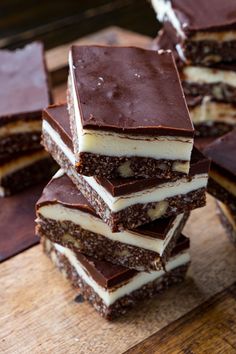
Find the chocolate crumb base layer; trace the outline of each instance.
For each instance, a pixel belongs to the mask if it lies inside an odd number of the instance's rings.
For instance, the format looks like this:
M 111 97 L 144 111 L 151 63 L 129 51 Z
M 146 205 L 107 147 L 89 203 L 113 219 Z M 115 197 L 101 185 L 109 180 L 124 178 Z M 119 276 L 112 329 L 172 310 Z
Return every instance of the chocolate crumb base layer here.
M 232 86 L 228 84 L 219 82 L 210 84 L 208 83 L 202 83 L 192 82 L 182 81 L 184 92 L 186 96 L 209 96 L 213 98 L 214 100 L 222 102 L 232 103 L 236 103 L 236 87 Z
M 236 60 L 236 41 L 226 41 L 220 42 L 208 40 L 206 41 L 196 41 L 186 40 L 183 45 L 183 51 L 185 56 L 187 60 L 194 64 L 198 64 L 209 65 L 219 62 L 230 62 Z
M 28 133 L 14 134 L 4 137 L 0 138 L 0 163 L 4 162 L 13 155 L 19 153 L 19 152 L 32 151 L 37 150 L 42 148 L 41 143 L 40 145 L 41 136 L 41 132 L 35 132 L 33 133 Z
M 175 166 L 186 163 L 189 161 L 175 160 L 157 160 L 152 158 L 125 156 L 121 157 L 100 155 L 91 153 L 82 152 L 77 157 L 77 161 L 76 168 L 78 173 L 87 176 L 94 176 L 110 178 L 123 177 L 144 177 L 142 178 L 155 177 L 165 178 L 171 179 L 185 174 L 184 173 L 175 171 Z M 79 144 L 75 130 L 76 125 L 73 105 L 71 96 L 70 95 L 70 91 L 68 88 L 67 93 L 68 109 L 70 117 L 70 126 L 72 134 L 73 144 L 75 147 L 75 151 L 79 151 Z M 68 80 L 68 85 L 70 85 L 70 80 Z
M 57 169 L 57 166 L 51 157 L 47 157 L 19 170 L 18 170 L 13 173 L 6 176 L 1 179 L 0 184 L 1 190 L 2 188 L 4 192 L 4 196 L 9 196 L 23 190 L 27 187 L 34 185 L 44 180 L 48 181 L 53 175 Z
M 225 204 L 231 209 L 233 213 L 236 213 L 236 197 L 234 196 L 216 182 L 215 182 L 210 176 L 208 180 L 207 191 L 217 199 Z
M 185 216 L 176 230 L 171 240 L 168 244 L 161 256 L 156 252 L 130 245 L 126 243 L 122 243 L 118 241 L 114 241 L 103 236 L 84 229 L 70 221 L 63 221 L 61 222 L 46 218 L 40 215 L 37 221 L 36 234 L 41 237 L 45 236 L 51 241 L 57 243 L 74 251 L 82 253 L 97 259 L 106 261 L 140 271 L 149 271 L 163 269 L 169 258 L 179 236 L 187 220 L 188 215 Z
M 80 277 L 73 266 L 71 265 L 66 257 L 58 252 L 52 244 L 48 248 L 48 244 L 46 238 L 42 238 L 41 241 L 44 251 L 61 272 L 71 283 L 75 288 L 79 288 L 80 294 L 98 311 L 100 315 L 108 320 L 113 320 L 125 314 L 129 310 L 136 305 L 138 301 L 145 300 L 159 294 L 173 285 L 184 281 L 190 263 L 180 266 L 169 272 L 167 272 L 160 278 L 143 286 L 130 294 L 124 296 L 108 307 L 91 287 Z
M 91 187 L 85 180 L 83 177 L 76 173 L 76 176 L 69 163 L 67 158 L 52 140 L 48 134 L 44 132 L 43 137 L 43 144 L 45 148 L 52 156 L 67 174 L 74 184 L 78 187 L 81 192 L 93 207 L 98 215 L 103 219 L 103 221 L 109 225 L 113 232 L 117 232 L 126 229 L 132 229 L 149 222 L 153 221 L 148 214 L 152 209 L 157 211 L 161 205 L 161 202 L 154 202 L 150 203 L 133 205 L 115 213 L 111 211 L 100 196 Z M 194 209 L 205 206 L 206 200 L 205 188 L 202 188 L 195 191 L 183 195 L 179 195 L 164 200 L 168 204 L 165 211 L 161 217 L 167 217 L 183 213 L 187 213 Z
M 124 157 L 106 156 L 82 152 L 84 153 L 80 153 L 78 157 L 79 163 L 76 164 L 76 168 L 78 173 L 88 176 L 94 176 L 110 178 L 123 177 L 141 177 L 146 178 L 153 177 L 157 177 L 169 179 L 184 175 L 184 173 L 174 171 L 175 165 L 187 163 L 187 161 L 173 160 L 156 160 L 151 158 L 137 157 Z M 96 162 L 99 161 L 99 164 Z
M 162 202 L 155 202 L 143 204 L 139 204 L 133 205 L 120 211 L 116 213 L 111 212 L 97 194 L 92 190 L 88 190 L 88 185 L 84 194 L 89 201 L 92 205 L 92 201 L 96 198 L 97 199 L 93 202 L 95 210 L 99 210 L 102 218 L 111 228 L 113 232 L 120 231 L 126 229 L 132 229 L 146 223 L 153 221 L 148 214 L 152 211 L 156 211 L 159 215 L 159 210 L 161 207 Z M 191 210 L 205 206 L 206 202 L 206 191 L 204 187 L 195 191 L 188 193 L 184 195 L 180 195 L 173 197 L 165 199 L 166 204 L 167 202 L 167 207 L 165 211 L 160 217 L 167 217 L 183 213 L 190 212 Z M 88 198 L 85 194 L 85 192 L 88 196 Z
M 224 229 L 228 237 L 232 243 L 236 246 L 236 231 L 226 217 L 218 204 L 219 203 L 216 203 L 217 207 L 217 214 Z
M 207 121 L 199 123 L 194 123 L 195 131 L 195 136 L 204 138 L 207 137 L 219 137 L 233 130 L 235 126 L 231 124 L 221 122 Z M 235 124 L 236 126 L 236 122 L 235 120 Z

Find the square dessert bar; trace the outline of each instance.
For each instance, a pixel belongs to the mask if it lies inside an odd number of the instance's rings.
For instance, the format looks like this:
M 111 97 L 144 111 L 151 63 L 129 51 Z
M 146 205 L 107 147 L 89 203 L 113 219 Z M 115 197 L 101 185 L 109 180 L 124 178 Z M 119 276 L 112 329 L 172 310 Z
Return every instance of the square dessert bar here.
M 208 157 L 211 161 L 211 167 L 209 173 L 209 180 L 207 189 L 209 193 L 219 200 L 225 204 L 230 207 L 230 209 L 236 212 L 236 129 L 214 141 L 203 150 L 204 155 Z
M 179 71 L 181 82 L 186 96 L 208 96 L 214 99 L 214 100 L 226 103 L 236 103 L 236 61 L 232 62 L 222 62 L 213 64 L 209 67 L 200 64 L 190 65 L 186 65 L 180 58 L 176 49 L 176 45 L 178 44 L 178 38 L 175 31 L 170 23 L 165 22 L 164 27 L 159 33 L 158 37 L 153 41 L 152 48 L 154 50 L 171 50 L 175 58 Z
M 178 174 L 188 174 L 193 141 L 194 130 L 189 115 L 174 60 L 170 52 L 159 53 L 139 48 L 126 47 L 72 46 L 69 57 L 68 105 L 70 116 L 77 170 L 81 174 L 88 176 L 94 175 L 107 178 L 140 176 L 145 178 L 154 176 L 172 178 Z
M 169 258 L 178 238 L 187 220 L 188 215 L 181 214 L 175 217 L 161 219 L 139 227 L 139 228 L 116 233 L 112 233 L 107 224 L 102 221 L 88 202 L 81 193 L 64 172 L 61 169 L 53 178 L 45 188 L 40 199 L 36 204 L 37 218 L 37 229 L 36 233 L 41 237 L 45 236 L 50 240 L 71 249 L 75 252 L 80 252 L 98 259 L 103 260 L 141 271 L 147 271 L 161 269 Z
M 116 265 L 106 262 L 97 260 L 91 257 L 83 255 L 82 253 L 76 253 L 71 250 L 51 241 L 46 238 L 41 239 L 45 253 L 49 256 L 62 273 L 66 275 L 74 287 L 78 288 L 83 297 L 90 302 L 95 309 L 104 317 L 109 320 L 116 318 L 124 314 L 140 300 L 145 300 L 156 295 L 176 283 L 183 281 L 190 263 L 189 244 L 189 239 L 181 235 L 178 241 L 170 259 L 166 265 L 166 270 L 161 270 L 149 272 L 138 272 L 135 270 Z
M 157 14 L 157 18 L 162 22 L 169 21 L 174 28 L 179 39 L 177 47 L 180 56 L 186 61 L 194 63 L 201 63 L 208 64 L 216 62 L 236 60 L 236 5 L 235 0 L 228 0 L 225 2 L 221 0 L 212 0 L 208 1 L 204 0 L 152 0 L 153 6 Z
M 39 42 L 34 42 L 21 49 L 13 51 L 5 50 L 0 50 L 0 79 L 2 88 L 0 92 L 0 163 L 5 161 L 14 155 L 24 151 L 40 149 L 41 128 L 42 122 L 41 118 L 42 114 L 42 109 L 46 107 L 50 104 L 51 100 L 48 84 L 48 78 L 45 63 L 43 45 Z
M 227 235 L 232 242 L 236 245 L 236 210 L 231 210 L 230 207 L 219 201 L 217 201 L 218 215 L 223 227 L 224 227 L 225 230 Z
M 15 155 L 11 158 L 4 162 L 0 162 L 0 197 L 8 196 L 20 191 L 29 186 L 34 185 L 38 183 L 43 180 L 47 180 L 48 181 L 56 170 L 56 165 L 52 158 L 48 154 L 43 148 L 36 150 L 23 152 Z
M 167 179 L 151 178 L 124 178 L 110 179 L 85 176 L 78 174 L 74 166 L 75 157 L 74 155 L 67 111 L 65 105 L 51 106 L 43 112 L 43 133 L 42 137 L 43 143 L 46 149 L 64 170 L 78 188 L 96 211 L 97 214 L 115 231 L 135 228 L 141 225 L 163 217 L 180 214 L 205 205 L 205 193 L 208 177 L 209 161 L 196 149 L 194 149 L 191 160 L 190 176 L 183 176 L 171 181 Z
M 209 96 L 186 96 L 186 99 L 188 106 L 191 118 L 194 124 L 196 131 L 196 136 L 207 137 L 211 136 L 214 137 L 218 137 L 225 134 L 234 129 L 236 125 L 236 103 L 228 103 L 220 102 L 215 100 Z

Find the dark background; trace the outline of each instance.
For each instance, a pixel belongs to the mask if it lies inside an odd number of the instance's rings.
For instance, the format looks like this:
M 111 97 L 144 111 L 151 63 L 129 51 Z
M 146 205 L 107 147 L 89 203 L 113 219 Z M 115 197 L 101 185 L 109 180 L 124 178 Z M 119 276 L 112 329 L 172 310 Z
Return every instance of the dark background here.
M 147 35 L 154 37 L 158 29 L 158 24 L 156 20 L 154 11 L 152 10 L 151 5 L 147 0 L 114 0 L 112 1 L 104 0 L 22 0 L 0 0 L 0 48 L 14 48 L 19 47 L 35 39 L 43 40 L 47 49 L 60 45 L 101 29 L 113 25 L 118 26 Z

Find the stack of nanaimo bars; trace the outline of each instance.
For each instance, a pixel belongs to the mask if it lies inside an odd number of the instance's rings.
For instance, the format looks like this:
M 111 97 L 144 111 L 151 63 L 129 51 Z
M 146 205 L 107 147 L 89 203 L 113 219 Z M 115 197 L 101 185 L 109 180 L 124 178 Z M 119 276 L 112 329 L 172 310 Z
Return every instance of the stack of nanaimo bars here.
M 138 301 L 151 297 L 173 284 L 183 280 L 190 262 L 189 239 L 181 233 L 191 210 L 204 206 L 209 164 L 208 160 L 193 146 L 194 130 L 190 119 L 173 56 L 170 52 L 159 52 L 132 47 L 73 46 L 69 54 L 68 103 L 51 106 L 43 112 L 43 145 L 58 163 L 61 168 L 45 188 L 37 206 L 37 233 L 40 237 L 45 251 L 62 271 L 101 315 L 108 319 L 112 319 L 124 313 Z
M 157 18 L 163 23 L 163 27 L 153 45 L 153 49 L 171 49 L 176 57 L 190 113 L 198 135 L 204 137 L 214 137 L 222 135 L 231 130 L 236 124 L 236 4 L 235 0 L 227 0 L 226 2 L 221 0 L 190 0 L 186 1 L 180 0 L 152 0 L 153 6 L 157 14 Z

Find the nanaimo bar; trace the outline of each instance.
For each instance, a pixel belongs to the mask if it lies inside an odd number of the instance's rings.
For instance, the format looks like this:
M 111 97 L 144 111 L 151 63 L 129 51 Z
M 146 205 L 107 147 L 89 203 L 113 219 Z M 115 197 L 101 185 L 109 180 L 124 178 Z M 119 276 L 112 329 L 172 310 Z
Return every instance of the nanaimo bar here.
M 82 194 L 63 171 L 59 170 L 43 191 L 42 195 L 36 205 L 37 219 L 37 229 L 36 233 L 41 237 L 46 237 L 53 242 L 55 242 L 76 252 L 80 252 L 97 259 L 106 261 L 140 271 L 148 271 L 162 269 L 168 260 L 173 249 L 188 218 L 188 214 L 182 214 L 172 217 L 154 221 L 132 230 L 126 230 L 113 234 L 107 224 L 103 222 L 89 203 Z
M 231 210 L 236 212 L 236 128 L 233 131 L 221 137 L 214 141 L 203 150 L 204 155 L 208 157 L 211 161 L 211 167 L 209 173 L 209 180 L 207 189 L 209 193 L 213 195 L 217 199 L 227 205 Z
M 76 46 L 72 46 L 69 57 L 68 104 L 75 156 L 75 163 L 78 173 L 88 176 L 95 176 L 110 178 L 125 177 L 157 177 L 170 179 L 178 175 L 187 175 L 189 171 L 194 131 L 183 94 L 177 70 L 171 52 L 158 52 L 131 47 Z
M 41 239 L 45 252 L 51 259 L 59 269 L 69 280 L 75 288 L 79 288 L 80 293 L 99 313 L 102 316 L 109 320 L 112 320 L 124 314 L 141 300 L 146 300 L 154 296 L 173 285 L 184 280 L 187 271 L 190 263 L 189 244 L 189 239 L 182 235 L 178 241 L 167 264 L 165 269 L 149 272 L 138 272 L 134 269 L 130 269 L 107 262 L 97 260 L 92 257 L 86 256 L 81 253 L 76 253 L 71 250 L 51 241 L 45 237 Z
M 230 62 L 236 60 L 236 4 L 234 0 L 227 0 L 227 2 L 220 0 L 212 0 L 208 1 L 204 0 L 190 0 L 186 1 L 180 0 L 152 0 L 152 4 L 160 22 L 170 22 L 174 29 L 178 38 L 178 43 L 175 47 L 179 55 L 186 63 L 203 64 L 207 65 L 218 62 Z

